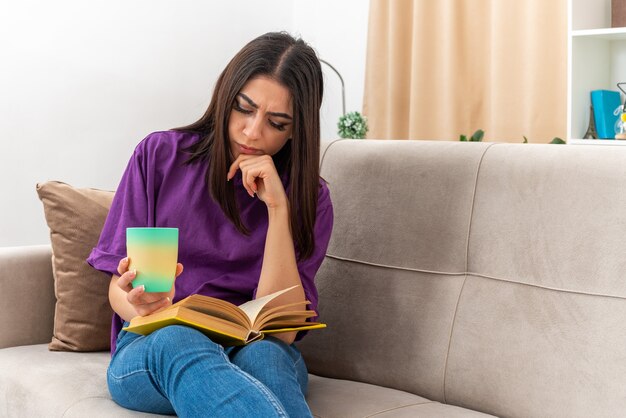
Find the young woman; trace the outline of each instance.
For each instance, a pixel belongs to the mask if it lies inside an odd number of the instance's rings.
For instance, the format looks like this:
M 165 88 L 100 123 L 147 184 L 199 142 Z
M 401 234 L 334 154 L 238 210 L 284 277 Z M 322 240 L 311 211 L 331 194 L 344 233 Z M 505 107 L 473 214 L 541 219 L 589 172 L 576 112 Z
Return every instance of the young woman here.
M 148 135 L 135 149 L 117 191 L 99 241 L 87 260 L 93 267 L 112 274 L 108 299 L 115 312 L 112 328 L 112 357 L 107 376 L 110 393 L 117 403 L 129 409 L 187 417 L 206 416 L 243 417 L 312 416 L 305 401 L 308 371 L 294 342 L 305 333 L 280 334 L 242 347 L 222 347 L 195 329 L 182 326 L 167 326 L 145 337 L 120 330 L 133 316 L 147 315 L 194 293 L 217 297 L 238 304 L 297 284 L 302 287 L 279 297 L 276 304 L 308 300 L 315 311 L 318 297 L 313 280 L 326 252 L 332 228 L 333 212 L 327 186 L 319 176 L 320 127 L 319 114 L 323 91 L 322 72 L 316 53 L 305 43 L 284 33 L 269 33 L 252 40 L 230 61 L 217 81 L 210 105 L 202 118 L 189 126 Z M 134 272 L 129 270 L 125 244 L 125 228 L 141 226 L 179 227 L 179 261 L 175 285 L 169 293 L 146 293 L 141 287 L 131 288 Z

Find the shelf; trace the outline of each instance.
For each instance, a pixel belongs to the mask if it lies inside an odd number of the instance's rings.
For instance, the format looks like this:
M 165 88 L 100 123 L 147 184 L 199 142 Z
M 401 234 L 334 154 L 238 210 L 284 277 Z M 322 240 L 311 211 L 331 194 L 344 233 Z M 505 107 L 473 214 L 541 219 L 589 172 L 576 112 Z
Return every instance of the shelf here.
M 626 146 L 626 140 L 601 139 L 569 139 L 567 142 L 568 145 L 599 145 L 620 146 Z
M 626 82 L 626 27 L 612 27 L 612 0 L 567 0 L 568 28 L 567 121 L 567 143 L 574 145 L 598 145 L 621 146 L 626 145 L 626 140 L 582 140 L 589 125 L 590 115 L 590 92 L 594 90 L 618 90 L 617 83 Z M 620 102 L 624 101 L 624 95 L 621 95 Z
M 626 28 L 621 27 L 619 28 L 611 28 L 593 29 L 577 30 L 573 30 L 571 34 L 573 38 L 584 37 L 591 37 L 599 39 L 610 40 L 626 40 Z

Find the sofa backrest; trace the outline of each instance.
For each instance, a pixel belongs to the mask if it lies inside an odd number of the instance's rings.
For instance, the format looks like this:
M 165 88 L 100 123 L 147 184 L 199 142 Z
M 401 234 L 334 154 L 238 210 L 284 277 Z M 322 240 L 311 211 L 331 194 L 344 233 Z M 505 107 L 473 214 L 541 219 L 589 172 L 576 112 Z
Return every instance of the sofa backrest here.
M 619 416 L 626 411 L 626 174 L 626 147 L 409 141 L 343 140 L 325 144 L 320 174 L 329 182 L 336 220 L 327 256 L 316 278 L 320 298 L 319 315 L 329 328 L 311 333 L 300 344 L 312 374 L 355 380 L 408 391 L 431 399 L 502 416 L 547 416 L 554 417 Z

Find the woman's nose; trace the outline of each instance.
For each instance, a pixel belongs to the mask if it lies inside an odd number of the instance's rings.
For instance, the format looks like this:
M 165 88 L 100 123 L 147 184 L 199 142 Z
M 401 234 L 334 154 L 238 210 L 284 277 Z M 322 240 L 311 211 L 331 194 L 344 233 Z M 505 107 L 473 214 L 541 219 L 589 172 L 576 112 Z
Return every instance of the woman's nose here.
M 248 119 L 244 128 L 243 132 L 249 139 L 254 140 L 259 139 L 261 135 L 262 125 L 263 120 L 257 111 L 257 114 L 253 117 Z

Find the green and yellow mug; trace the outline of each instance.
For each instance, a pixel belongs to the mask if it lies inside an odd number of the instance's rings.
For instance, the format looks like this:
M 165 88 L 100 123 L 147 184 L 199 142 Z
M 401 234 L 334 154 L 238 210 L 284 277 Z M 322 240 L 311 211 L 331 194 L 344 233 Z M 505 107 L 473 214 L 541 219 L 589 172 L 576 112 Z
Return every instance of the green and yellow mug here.
M 170 292 L 175 279 L 178 254 L 178 228 L 144 227 L 131 227 L 126 230 L 127 255 L 130 261 L 129 270 L 135 269 L 137 274 L 132 283 L 133 287 L 144 285 L 146 292 Z

